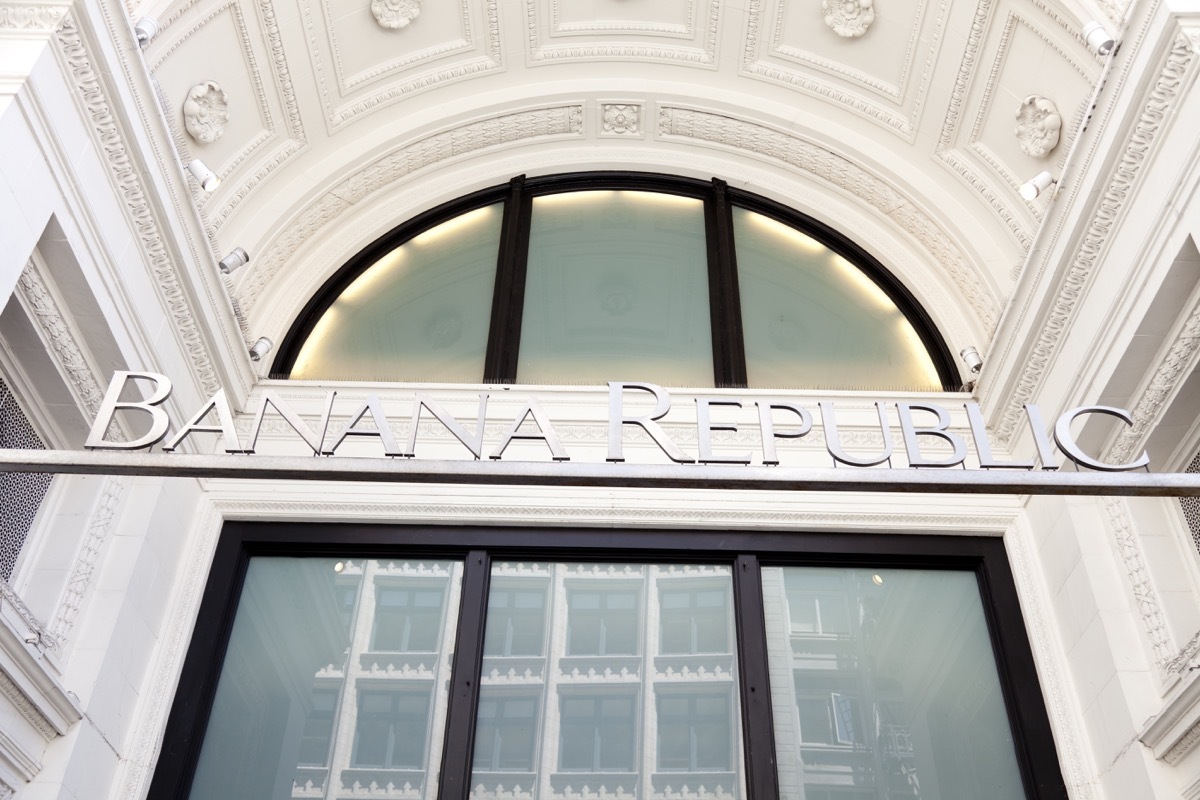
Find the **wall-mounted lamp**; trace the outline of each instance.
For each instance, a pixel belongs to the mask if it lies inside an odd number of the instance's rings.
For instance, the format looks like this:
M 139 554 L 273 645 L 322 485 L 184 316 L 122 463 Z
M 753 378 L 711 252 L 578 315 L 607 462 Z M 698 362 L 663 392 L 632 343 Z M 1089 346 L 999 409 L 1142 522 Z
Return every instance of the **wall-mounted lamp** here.
M 1049 171 L 1043 171 L 1036 174 L 1033 178 L 1021 185 L 1019 192 L 1024 199 L 1031 201 L 1037 198 L 1044 191 L 1055 182 Z
M 1112 52 L 1115 46 L 1115 41 L 1108 33 L 1100 22 L 1093 21 L 1086 24 L 1081 32 L 1089 48 L 1098 55 L 1105 56 Z
M 246 250 L 240 247 L 236 247 L 226 256 L 219 261 L 218 265 L 222 273 L 227 274 L 231 273 L 248 263 L 250 258 Z
M 268 337 L 260 337 L 249 349 L 249 355 L 252 361 L 259 361 L 270 352 L 273 346 L 273 342 Z
M 983 361 L 975 347 L 966 347 L 960 351 L 960 355 L 964 363 L 972 375 L 978 375 L 983 365 Z
M 134 29 L 138 44 L 140 48 L 145 48 L 148 43 L 157 35 L 160 30 L 160 26 L 154 18 L 148 17 L 144 17 L 135 22 Z
M 219 176 L 209 168 L 199 159 L 196 159 L 187 164 L 187 170 L 206 192 L 212 192 L 219 186 L 220 182 Z

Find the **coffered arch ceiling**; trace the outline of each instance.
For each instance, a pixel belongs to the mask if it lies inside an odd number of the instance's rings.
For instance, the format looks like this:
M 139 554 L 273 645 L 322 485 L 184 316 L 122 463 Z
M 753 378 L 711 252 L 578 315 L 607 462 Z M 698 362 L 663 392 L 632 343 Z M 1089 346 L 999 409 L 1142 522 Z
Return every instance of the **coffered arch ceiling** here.
M 146 8 L 163 27 L 144 53 L 184 161 L 199 157 L 223 178 L 216 192 L 195 194 L 216 258 L 238 245 L 251 252 L 251 263 L 228 279 L 248 335 L 282 335 L 309 296 L 352 254 L 408 217 L 471 190 L 503 182 L 512 176 L 592 169 L 630 169 L 719 178 L 783 202 L 839 228 L 872 252 L 913 290 L 954 346 L 986 342 L 1014 285 L 1015 273 L 1037 231 L 1049 194 L 1028 202 L 1017 193 L 1021 184 L 1040 171 L 1060 172 L 1102 64 L 1083 43 L 1082 24 L 1093 16 L 1116 28 L 1103 9 L 1038 0 L 860 0 L 856 3 L 770 0 L 453 0 L 182 0 Z

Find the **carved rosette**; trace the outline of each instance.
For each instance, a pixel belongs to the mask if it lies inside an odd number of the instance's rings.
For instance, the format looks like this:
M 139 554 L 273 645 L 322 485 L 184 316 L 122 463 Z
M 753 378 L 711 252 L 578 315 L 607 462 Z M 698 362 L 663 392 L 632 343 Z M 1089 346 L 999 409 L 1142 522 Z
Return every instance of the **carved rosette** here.
M 875 19 L 875 13 L 873 7 L 873 0 L 822 0 L 822 8 L 824 12 L 824 22 L 833 32 L 842 37 L 849 38 L 862 37 Z
M 191 88 L 183 105 L 183 114 L 186 131 L 193 139 L 202 144 L 212 143 L 223 134 L 229 118 L 227 95 L 215 81 L 206 81 Z
M 371 7 L 371 12 L 380 26 L 386 29 L 393 30 L 405 28 L 420 15 L 422 0 L 372 0 Z
M 1017 124 L 1014 131 L 1023 152 L 1033 157 L 1045 159 L 1059 143 L 1062 119 L 1054 103 L 1047 98 L 1036 95 L 1027 96 L 1016 112 Z
M 616 104 L 605 104 L 603 108 L 603 114 L 602 125 L 604 133 L 616 135 L 636 135 L 639 131 L 639 109 L 638 105 Z

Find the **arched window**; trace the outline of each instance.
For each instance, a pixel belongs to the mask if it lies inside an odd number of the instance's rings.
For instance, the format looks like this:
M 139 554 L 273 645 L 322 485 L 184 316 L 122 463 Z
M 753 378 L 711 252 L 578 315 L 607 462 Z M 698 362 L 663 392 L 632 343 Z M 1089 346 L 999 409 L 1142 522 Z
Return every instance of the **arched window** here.
M 285 339 L 273 372 L 294 379 L 549 384 L 595 384 L 613 380 L 642 380 L 670 386 L 935 390 L 956 388 L 960 380 L 944 343 L 912 295 L 872 257 L 840 233 L 767 199 L 731 188 L 724 183 L 633 173 L 591 173 L 515 180 L 454 201 L 403 224 L 352 258 L 312 299 Z

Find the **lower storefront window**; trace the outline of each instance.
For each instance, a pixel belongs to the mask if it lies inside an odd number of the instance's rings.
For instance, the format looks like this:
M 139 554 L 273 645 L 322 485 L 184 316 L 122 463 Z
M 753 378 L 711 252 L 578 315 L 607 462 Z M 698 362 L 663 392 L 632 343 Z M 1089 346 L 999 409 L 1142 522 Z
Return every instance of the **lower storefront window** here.
M 704 550 L 705 534 L 645 534 L 640 547 L 602 547 L 585 531 L 551 533 L 544 542 L 548 560 L 531 560 L 527 533 L 518 559 L 507 557 L 503 532 L 447 532 L 445 545 L 408 544 L 413 532 L 401 528 L 386 546 L 332 533 L 323 544 L 311 527 L 292 537 L 283 526 L 227 525 L 165 740 L 150 797 L 207 800 L 386 797 L 461 800 L 628 798 L 995 798 L 1065 797 L 1037 688 L 1013 678 L 1032 668 L 1000 542 L 942 537 L 945 553 L 925 537 L 872 537 L 875 552 L 830 553 L 835 537 L 823 537 L 817 552 L 806 549 L 810 537 L 716 536 Z

